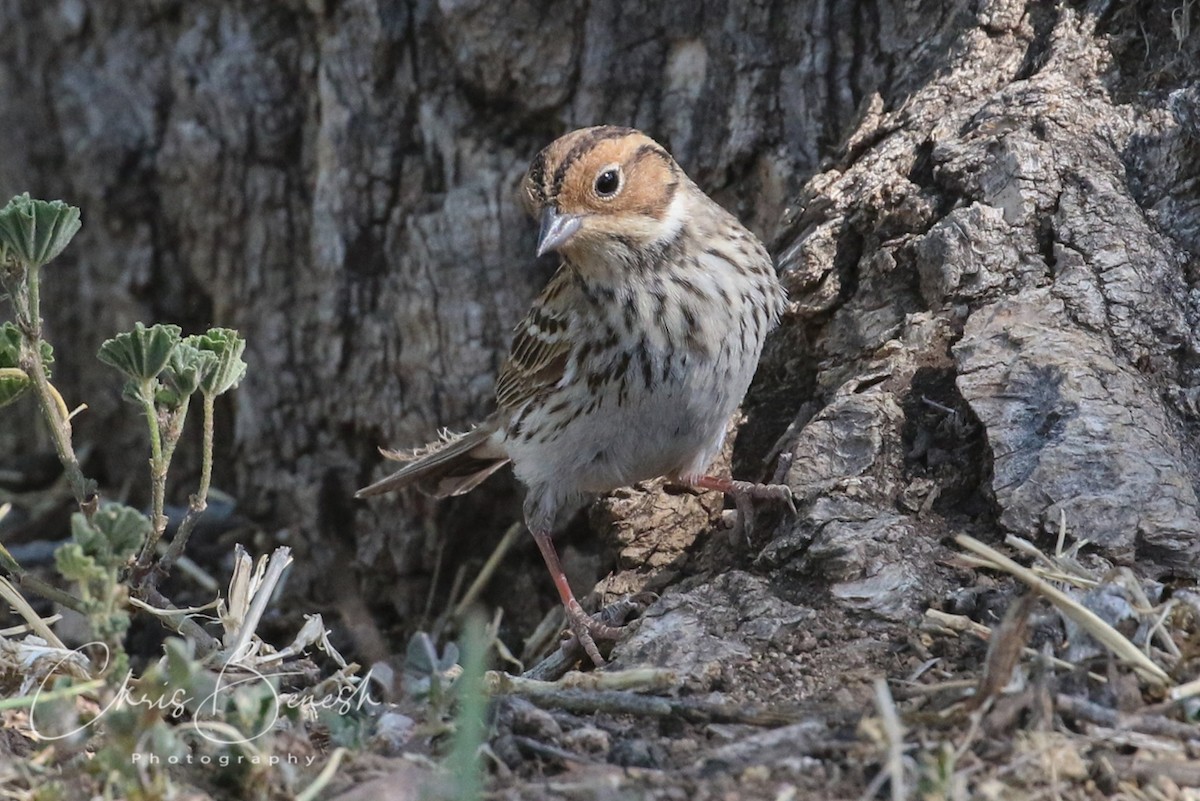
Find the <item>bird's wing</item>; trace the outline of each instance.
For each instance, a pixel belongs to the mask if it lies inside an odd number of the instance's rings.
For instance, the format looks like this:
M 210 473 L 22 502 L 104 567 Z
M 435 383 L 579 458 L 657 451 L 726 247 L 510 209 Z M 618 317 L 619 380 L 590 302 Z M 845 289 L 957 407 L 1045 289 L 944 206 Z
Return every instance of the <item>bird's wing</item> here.
M 569 292 L 564 269 L 560 269 L 515 330 L 509 354 L 497 378 L 496 395 L 499 410 L 514 413 L 529 401 L 558 384 L 565 374 L 572 346 L 572 317 L 565 295 Z

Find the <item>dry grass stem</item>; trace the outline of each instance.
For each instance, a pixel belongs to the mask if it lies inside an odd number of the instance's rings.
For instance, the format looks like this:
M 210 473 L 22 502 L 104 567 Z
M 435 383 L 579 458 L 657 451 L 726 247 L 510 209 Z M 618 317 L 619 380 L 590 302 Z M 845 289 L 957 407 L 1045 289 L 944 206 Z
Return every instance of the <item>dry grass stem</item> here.
M 1151 660 L 1127 638 L 1091 611 L 1033 572 L 979 541 L 967 535 L 959 534 L 955 539 L 957 543 L 990 563 L 992 568 L 1009 573 L 1049 600 L 1064 615 L 1080 626 L 1099 642 L 1132 667 L 1146 680 L 1156 685 L 1165 686 L 1171 683 L 1169 675 L 1158 665 Z
M 314 781 L 303 791 L 296 796 L 296 801 L 315 801 L 335 774 L 343 759 L 348 752 L 345 747 L 338 747 L 333 751 L 325 765 Z
M 0 629 L 0 637 L 15 637 L 30 633 L 33 628 L 28 624 L 19 624 L 8 628 Z M 62 619 L 62 615 L 57 613 L 47 617 L 41 618 L 42 622 L 48 626 L 58 622 Z
M 985 641 L 989 641 L 993 630 L 984 624 L 976 622 L 965 616 L 951 614 L 928 608 L 924 614 L 928 623 L 922 623 L 922 629 L 929 631 L 941 630 L 950 633 L 969 633 Z M 1052 666 L 1072 672 L 1080 670 L 1080 666 L 1069 661 L 1056 657 L 1049 657 L 1048 661 Z M 1091 680 L 1101 683 L 1108 683 L 1107 677 L 1088 670 L 1087 675 Z M 1026 646 L 1022 651 L 1023 656 L 1034 658 L 1041 658 L 1042 654 Z M 991 567 L 986 562 L 980 566 Z
M 64 644 L 22 596 L 18 590 L 6 579 L 0 576 L 0 595 L 21 617 L 35 634 L 52 647 L 62 649 L 67 648 Z
M 515 523 L 508 528 L 502 538 L 481 568 L 478 574 L 461 599 L 455 606 L 451 615 L 452 619 L 460 619 L 472 605 L 476 602 L 509 551 L 522 535 L 525 527 L 520 523 Z
M 906 797 L 904 770 L 904 743 L 905 731 L 893 698 L 887 684 L 886 679 L 877 678 L 874 683 L 875 706 L 879 714 L 887 750 L 884 772 L 889 782 L 893 801 L 903 801 Z
M 228 645 L 225 655 L 230 664 L 245 661 L 256 654 L 258 647 L 251 642 L 259 622 L 285 570 L 292 563 L 291 548 L 284 546 L 277 547 L 269 557 L 261 557 L 252 573 L 247 569 L 248 555 L 241 546 L 237 545 L 235 573 L 230 585 L 230 597 L 227 608 L 224 604 L 218 604 L 218 613 L 226 628 L 225 641 Z

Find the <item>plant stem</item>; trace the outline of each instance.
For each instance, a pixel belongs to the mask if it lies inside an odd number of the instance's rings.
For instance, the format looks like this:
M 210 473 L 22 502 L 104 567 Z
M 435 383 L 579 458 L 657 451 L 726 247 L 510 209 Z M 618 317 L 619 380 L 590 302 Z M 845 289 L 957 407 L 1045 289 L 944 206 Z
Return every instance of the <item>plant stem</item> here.
M 31 267 L 24 271 L 23 280 L 12 282 L 6 279 L 4 283 L 10 297 L 21 336 L 18 358 L 21 369 L 30 381 L 59 459 L 81 512 L 90 520 L 100 504 L 95 482 L 84 476 L 71 442 L 72 430 L 69 411 L 61 395 L 48 379 L 42 353 L 40 306 L 40 273 L 38 268 Z M 14 565 L 10 573 L 19 586 L 55 603 L 85 615 L 89 613 L 86 602 L 45 582 Z
M 46 364 L 42 360 L 41 273 L 38 267 L 25 265 L 21 267 L 0 265 L 5 285 L 20 332 L 19 364 L 32 385 L 52 440 L 80 510 L 90 519 L 100 504 L 100 497 L 96 493 L 96 483 L 86 478 L 71 445 L 71 418 L 62 397 L 46 377 Z
M 166 465 L 164 458 L 158 414 L 153 401 L 153 390 L 148 381 L 139 391 L 149 431 L 151 450 L 150 471 L 152 487 L 152 511 L 151 515 L 152 529 L 139 557 L 138 565 L 143 568 L 149 566 L 158 541 L 165 530 L 167 520 L 163 512 L 165 503 Z
M 4 284 L 10 298 L 21 337 L 19 349 L 19 365 L 31 382 L 58 456 L 81 511 L 90 520 L 99 504 L 95 483 L 84 476 L 71 443 L 72 431 L 67 408 L 60 394 L 48 380 L 42 354 L 42 324 L 40 316 L 40 268 L 25 266 L 15 272 L 5 272 Z
M 198 489 L 189 499 L 189 509 L 177 532 L 157 566 L 156 570 L 148 577 L 152 585 L 167 575 L 180 557 L 184 554 L 188 540 L 202 515 L 207 508 L 207 497 L 210 488 L 213 457 L 215 395 L 203 393 L 203 438 L 201 475 Z
M 40 267 L 30 266 L 27 271 L 27 278 L 28 296 L 27 300 L 28 308 L 29 337 L 37 343 L 41 342 L 40 293 Z
M 86 616 L 88 612 L 84 601 L 71 594 L 52 586 L 34 575 L 23 572 L 11 574 L 16 583 L 20 588 L 28 590 L 39 596 L 59 605 L 73 610 Z
M 32 333 L 24 329 L 20 349 L 20 360 L 22 368 L 31 381 L 58 456 L 66 474 L 76 500 L 82 512 L 90 519 L 98 506 L 98 498 L 94 482 L 84 476 L 71 443 L 72 428 L 61 396 L 47 379 L 41 353 L 41 340 L 32 338 Z
M 178 616 L 157 616 L 165 625 L 195 642 L 197 658 L 202 658 L 215 651 L 221 645 L 218 641 L 193 620 L 182 613 Z M 171 610 L 175 608 L 172 603 L 155 588 L 143 586 L 137 589 L 135 594 L 148 604 L 161 610 Z
M 207 495 L 210 488 L 213 459 L 214 427 L 215 395 L 208 393 L 203 393 L 203 430 L 202 469 L 200 483 L 196 496 L 198 499 L 197 504 L 201 513 L 206 506 Z
M 186 397 L 178 408 L 164 412 L 165 425 L 162 429 L 162 472 L 164 491 L 166 478 L 171 464 L 176 447 L 180 439 L 190 400 Z

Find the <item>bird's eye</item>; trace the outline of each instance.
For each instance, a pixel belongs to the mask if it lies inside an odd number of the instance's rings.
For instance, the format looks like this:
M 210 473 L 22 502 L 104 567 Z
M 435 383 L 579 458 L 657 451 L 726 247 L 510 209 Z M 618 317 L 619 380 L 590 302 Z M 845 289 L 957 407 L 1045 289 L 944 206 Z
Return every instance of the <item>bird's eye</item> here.
M 620 186 L 620 175 L 617 169 L 609 168 L 600 173 L 595 182 L 595 190 L 597 194 L 602 197 L 610 197 L 616 193 Z

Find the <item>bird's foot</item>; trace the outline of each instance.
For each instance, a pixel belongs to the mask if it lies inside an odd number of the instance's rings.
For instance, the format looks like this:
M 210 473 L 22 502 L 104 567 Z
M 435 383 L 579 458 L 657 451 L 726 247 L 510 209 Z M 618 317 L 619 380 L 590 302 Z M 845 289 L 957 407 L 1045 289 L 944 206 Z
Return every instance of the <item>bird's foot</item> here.
M 708 476 L 702 476 L 693 482 L 695 487 L 722 492 L 732 497 L 737 511 L 737 519 L 730 537 L 736 539 L 750 530 L 754 515 L 754 501 L 764 500 L 784 503 L 793 516 L 798 514 L 791 488 L 785 484 L 774 484 L 758 483 Z
M 576 666 L 584 648 L 583 641 L 571 626 L 570 632 L 560 643 L 558 649 L 524 673 L 524 677 L 547 681 L 556 681 Z M 580 627 L 586 630 L 589 625 L 597 623 L 607 627 L 609 631 L 624 635 L 626 624 L 643 612 L 659 598 L 653 593 L 646 592 L 622 598 L 606 606 L 590 618 L 583 613 L 592 623 L 583 622 Z M 588 635 L 594 646 L 597 639 L 606 644 L 611 640 L 602 636 L 594 636 L 589 630 Z
M 597 639 L 604 644 L 614 643 L 622 636 L 629 621 L 638 616 L 659 599 L 655 593 L 645 592 L 623 598 L 606 606 L 594 615 L 588 615 L 577 603 L 565 605 L 569 629 L 573 638 L 598 668 L 606 663 L 596 643 Z
M 621 637 L 622 628 L 616 627 L 587 614 L 577 602 L 573 600 L 564 606 L 569 629 L 575 638 L 596 667 L 604 667 L 605 661 L 596 643 L 596 639 L 608 643 L 614 642 Z
M 791 487 L 785 484 L 754 483 L 744 481 L 730 480 L 732 487 L 730 491 L 734 498 L 736 504 L 738 498 L 754 500 L 769 500 L 783 503 L 793 515 L 798 513 Z
M 605 606 L 593 616 L 606 625 L 615 627 L 623 631 L 626 624 L 638 617 L 653 604 L 659 600 L 659 596 L 654 592 L 645 591 L 634 595 L 626 596 Z

